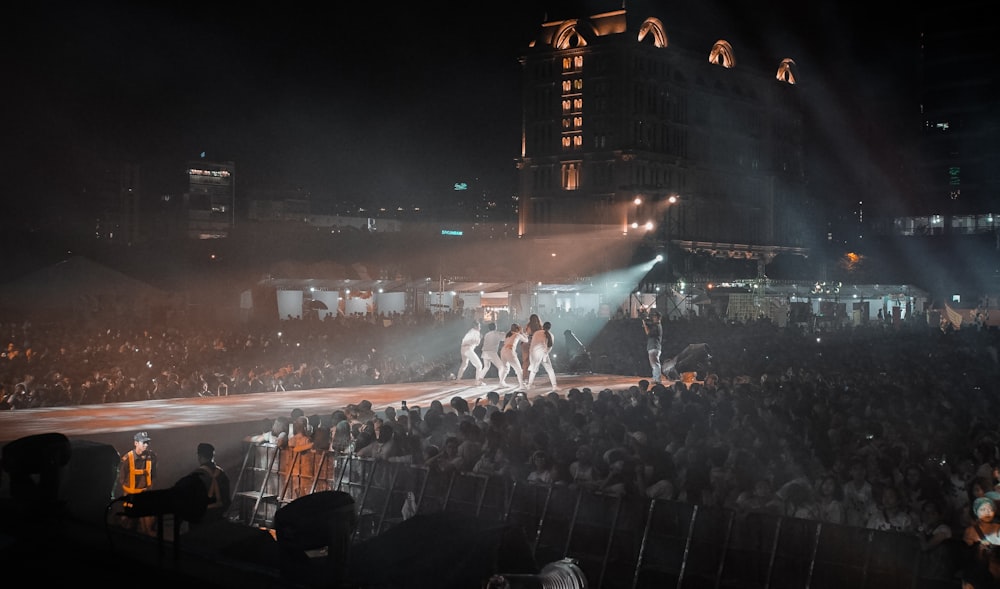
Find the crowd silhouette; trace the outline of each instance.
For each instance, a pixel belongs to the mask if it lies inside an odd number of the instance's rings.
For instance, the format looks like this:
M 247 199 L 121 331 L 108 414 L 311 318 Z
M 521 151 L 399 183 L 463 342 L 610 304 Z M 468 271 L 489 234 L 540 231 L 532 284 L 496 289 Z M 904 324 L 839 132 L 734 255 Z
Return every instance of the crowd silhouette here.
M 816 333 L 801 326 L 695 318 L 664 321 L 664 357 L 670 357 L 695 341 L 712 348 L 712 361 L 691 379 L 651 383 L 641 320 L 597 317 L 592 314 L 556 313 L 547 318 L 558 332 L 572 331 L 577 353 L 587 353 L 586 370 L 637 377 L 635 385 L 623 390 L 531 390 L 525 395 L 489 394 L 471 404 L 460 398 L 437 401 L 426 407 L 391 407 L 378 414 L 362 404 L 332 409 L 330 415 L 301 417 L 296 431 L 322 447 L 445 470 L 455 469 L 627 495 L 719 506 L 742 512 L 763 512 L 917 535 L 929 553 L 950 539 L 960 539 L 974 520 L 972 505 L 1000 485 L 1000 434 L 998 430 L 997 331 L 992 329 L 943 330 L 917 320 L 890 325 L 879 322 Z M 0 367 L 3 409 L 217 395 L 447 379 L 458 361 L 458 347 L 468 316 L 424 314 L 386 317 L 339 317 L 325 321 L 286 321 L 264 327 L 114 328 L 26 324 L 5 324 L 6 349 Z M 569 350 L 556 338 L 556 369 L 580 368 Z M 453 345 L 425 345 L 436 335 Z M 497 317 L 498 326 L 510 325 L 510 317 Z

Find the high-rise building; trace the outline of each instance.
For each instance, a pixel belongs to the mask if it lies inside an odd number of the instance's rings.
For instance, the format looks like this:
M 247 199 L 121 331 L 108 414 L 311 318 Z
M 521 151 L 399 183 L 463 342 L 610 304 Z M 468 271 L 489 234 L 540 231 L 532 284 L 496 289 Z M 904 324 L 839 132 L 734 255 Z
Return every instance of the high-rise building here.
M 235 224 L 235 200 L 236 196 L 235 165 L 232 161 L 220 163 L 198 160 L 190 162 L 187 167 L 188 186 L 185 193 L 186 231 L 188 237 L 194 239 L 210 239 L 229 237 Z
M 995 62 L 1000 55 L 997 45 L 985 41 L 995 37 L 1000 28 L 992 19 L 983 17 L 993 5 L 979 0 L 961 0 L 925 12 L 921 33 L 922 69 L 920 102 L 923 119 L 920 160 L 921 182 L 918 213 L 938 214 L 939 227 L 929 227 L 932 232 L 969 233 L 979 222 L 990 232 L 1000 226 L 992 220 L 1000 193 L 1000 84 Z
M 521 154 L 518 159 L 519 233 L 527 237 L 566 235 L 586 229 L 612 230 L 625 236 L 639 232 L 661 245 L 686 251 L 767 261 L 780 252 L 805 254 L 815 231 L 810 224 L 803 157 L 803 117 L 795 63 L 791 58 L 776 58 L 768 70 L 744 63 L 726 38 L 704 47 L 675 47 L 661 18 L 620 10 L 544 22 L 522 57 L 523 75 L 523 120 Z

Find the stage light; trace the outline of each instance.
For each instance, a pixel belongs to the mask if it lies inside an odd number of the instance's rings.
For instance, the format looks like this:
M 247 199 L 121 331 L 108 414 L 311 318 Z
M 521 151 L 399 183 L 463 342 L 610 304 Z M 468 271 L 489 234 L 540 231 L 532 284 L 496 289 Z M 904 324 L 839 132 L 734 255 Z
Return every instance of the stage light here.
M 485 589 L 586 589 L 588 585 L 586 577 L 574 559 L 564 558 L 564 559 L 547 564 L 538 575 L 511 574 L 501 574 L 491 577 Z

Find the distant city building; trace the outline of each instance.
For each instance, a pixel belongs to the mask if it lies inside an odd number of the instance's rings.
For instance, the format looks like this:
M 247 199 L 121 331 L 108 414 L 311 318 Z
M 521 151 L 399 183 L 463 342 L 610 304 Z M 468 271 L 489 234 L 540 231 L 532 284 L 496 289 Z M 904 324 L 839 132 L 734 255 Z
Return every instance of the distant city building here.
M 659 18 L 616 10 L 594 15 L 544 22 L 523 56 L 523 123 L 519 173 L 519 233 L 526 237 L 578 234 L 585 228 L 607 230 L 626 235 L 638 233 L 653 241 L 686 251 L 759 260 L 759 268 L 780 252 L 805 255 L 817 228 L 815 216 L 809 214 L 803 154 L 803 114 L 793 59 L 775 58 L 772 70 L 761 70 L 744 63 L 725 38 L 705 47 L 675 47 L 669 40 L 670 31 Z
M 186 219 L 186 232 L 188 237 L 194 239 L 207 239 L 224 238 L 230 235 L 235 223 L 236 186 L 235 177 L 235 164 L 231 162 L 210 162 L 203 160 L 188 162 L 187 171 L 188 185 L 184 196 Z

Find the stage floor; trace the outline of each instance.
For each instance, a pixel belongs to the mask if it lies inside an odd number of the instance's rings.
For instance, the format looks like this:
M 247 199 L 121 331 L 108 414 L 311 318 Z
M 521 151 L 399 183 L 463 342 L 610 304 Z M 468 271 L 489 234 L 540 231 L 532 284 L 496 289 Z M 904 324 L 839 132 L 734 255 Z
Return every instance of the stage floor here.
M 327 415 L 352 403 L 369 400 L 376 411 L 392 406 L 397 407 L 405 399 L 410 407 L 419 406 L 426 409 L 432 400 L 440 400 L 447 408 L 451 397 L 460 396 L 472 403 L 494 389 L 502 395 L 515 391 L 516 387 L 501 388 L 488 380 L 484 386 L 475 386 L 471 379 L 457 381 L 444 381 L 305 390 L 298 390 L 216 397 L 202 397 L 9 411 L 0 411 L 0 444 L 31 435 L 57 431 L 72 438 L 146 430 L 155 438 L 157 430 L 176 430 L 185 428 L 250 422 L 289 415 L 293 409 L 300 408 L 308 415 Z M 589 388 L 595 393 L 606 388 L 620 390 L 636 384 L 642 377 L 599 374 L 557 374 L 559 393 L 564 396 L 571 388 Z M 539 374 L 534 387 L 527 392 L 530 398 L 550 391 L 547 375 Z

